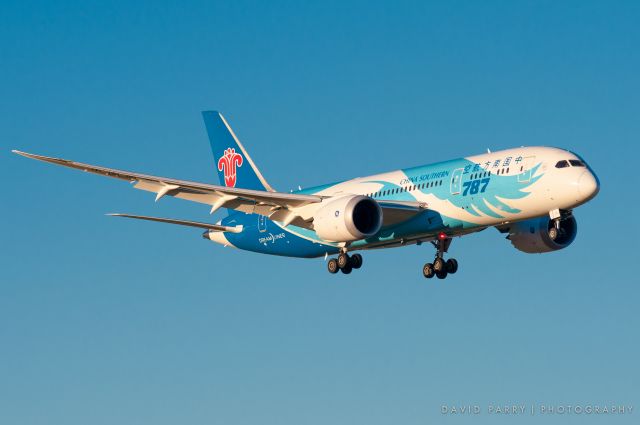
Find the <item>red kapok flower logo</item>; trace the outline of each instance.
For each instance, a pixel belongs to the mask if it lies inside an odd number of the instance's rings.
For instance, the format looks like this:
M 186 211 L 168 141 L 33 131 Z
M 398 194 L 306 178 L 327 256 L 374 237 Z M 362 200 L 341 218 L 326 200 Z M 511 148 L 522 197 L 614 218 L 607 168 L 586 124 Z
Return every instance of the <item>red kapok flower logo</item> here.
M 237 174 L 236 171 L 236 167 L 241 167 L 243 163 L 243 158 L 241 154 L 235 152 L 235 148 L 229 148 L 224 151 L 224 155 L 219 159 L 218 164 L 218 170 L 224 172 L 224 179 L 226 187 L 235 187 Z

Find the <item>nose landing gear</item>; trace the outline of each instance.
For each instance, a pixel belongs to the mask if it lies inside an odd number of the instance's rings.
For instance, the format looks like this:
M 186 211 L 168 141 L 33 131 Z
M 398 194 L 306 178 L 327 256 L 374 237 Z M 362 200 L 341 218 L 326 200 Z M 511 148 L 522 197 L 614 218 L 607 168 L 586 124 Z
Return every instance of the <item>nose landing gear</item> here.
M 448 237 L 445 233 L 441 232 L 436 241 L 432 242 L 436 249 L 436 256 L 433 263 L 426 263 L 423 267 L 423 273 L 424 277 L 429 279 L 435 276 L 439 279 L 445 279 L 447 275 L 456 273 L 458 269 L 458 261 L 452 258 L 445 261 L 443 257 L 444 253 L 448 251 L 448 248 L 451 243 L 452 239 Z
M 350 257 L 346 252 L 342 252 L 337 258 L 333 258 L 328 261 L 327 266 L 328 270 L 332 275 L 340 271 L 345 274 L 351 273 L 353 269 L 358 269 L 362 266 L 363 262 L 363 257 L 359 254 L 354 254 Z

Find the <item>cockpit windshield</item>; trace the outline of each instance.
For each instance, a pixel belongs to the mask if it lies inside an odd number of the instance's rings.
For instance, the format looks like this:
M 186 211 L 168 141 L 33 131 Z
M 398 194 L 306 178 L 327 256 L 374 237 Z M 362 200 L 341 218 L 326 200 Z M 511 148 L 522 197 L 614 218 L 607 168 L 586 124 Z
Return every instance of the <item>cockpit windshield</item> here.
M 568 160 L 562 160 L 557 162 L 555 166 L 557 168 L 576 167 L 586 167 L 586 165 L 581 160 L 575 159 L 572 159 Z

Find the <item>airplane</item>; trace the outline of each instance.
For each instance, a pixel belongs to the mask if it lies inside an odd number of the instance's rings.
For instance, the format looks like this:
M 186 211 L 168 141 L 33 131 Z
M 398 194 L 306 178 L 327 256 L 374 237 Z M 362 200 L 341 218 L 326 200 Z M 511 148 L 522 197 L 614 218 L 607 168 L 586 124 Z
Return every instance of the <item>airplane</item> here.
M 363 256 L 358 251 L 431 243 L 435 249 L 435 259 L 423 265 L 423 277 L 443 279 L 459 270 L 457 259 L 446 258 L 452 239 L 493 227 L 505 235 L 515 248 L 526 253 L 543 253 L 564 249 L 574 241 L 578 229 L 572 210 L 592 199 L 599 193 L 600 183 L 594 172 L 581 157 L 570 151 L 552 147 L 521 147 L 486 153 L 287 192 L 276 191 L 266 180 L 223 116 L 214 110 L 202 112 L 221 185 L 214 185 L 130 172 L 13 150 L 16 155 L 131 182 L 135 188 L 155 193 L 155 200 L 170 196 L 208 205 L 211 214 L 223 208 L 228 215 L 214 223 L 126 214 L 109 214 L 115 216 L 202 228 L 204 238 L 227 247 L 279 256 L 313 258 L 324 257 L 329 272 L 349 274 L 363 265 Z

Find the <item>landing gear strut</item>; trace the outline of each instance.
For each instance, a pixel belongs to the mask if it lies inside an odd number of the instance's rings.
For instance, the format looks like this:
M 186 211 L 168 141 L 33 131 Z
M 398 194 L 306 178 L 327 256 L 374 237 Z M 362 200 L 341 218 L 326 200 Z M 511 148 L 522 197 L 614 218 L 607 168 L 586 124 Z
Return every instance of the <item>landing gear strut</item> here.
M 552 223 L 548 231 L 548 235 L 553 242 L 558 236 L 560 232 L 561 228 L 560 224 L 562 217 L 562 212 L 558 209 L 549 211 L 549 215 Z
M 571 210 L 562 210 L 556 209 L 549 212 L 550 222 L 548 230 L 548 234 L 549 238 L 553 241 L 566 237 L 566 232 L 562 225 L 562 221 L 572 218 L 572 214 Z
M 436 249 L 436 255 L 433 263 L 426 263 L 423 267 L 423 273 L 424 277 L 429 279 L 435 276 L 439 279 L 443 279 L 447 277 L 447 275 L 456 273 L 458 269 L 458 261 L 452 258 L 445 261 L 443 257 L 445 252 L 447 252 L 452 240 L 444 232 L 440 232 L 436 241 L 432 242 Z
M 342 270 L 342 273 L 347 274 L 351 273 L 353 269 L 358 269 L 362 266 L 363 260 L 362 256 L 359 254 L 354 254 L 351 256 L 348 255 L 346 251 L 342 251 L 337 258 L 333 258 L 328 261 L 327 266 L 328 270 L 332 275 Z

